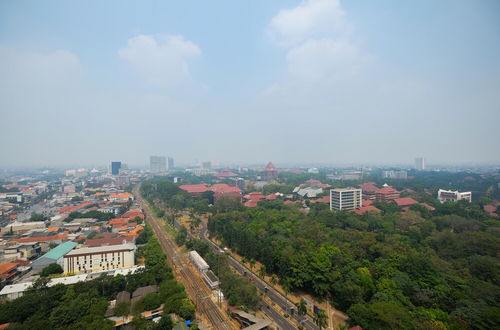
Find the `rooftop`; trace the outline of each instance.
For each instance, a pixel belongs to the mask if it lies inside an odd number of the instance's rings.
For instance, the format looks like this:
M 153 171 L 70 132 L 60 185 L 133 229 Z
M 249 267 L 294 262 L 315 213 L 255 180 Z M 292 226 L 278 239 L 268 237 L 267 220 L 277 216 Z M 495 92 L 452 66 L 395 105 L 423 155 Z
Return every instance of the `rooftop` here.
M 96 247 L 92 247 L 76 249 L 71 251 L 65 255 L 65 257 L 82 255 L 84 254 L 88 254 L 103 253 L 115 251 L 130 250 L 134 250 L 135 248 L 135 244 L 128 243 L 128 244 L 113 245 Z
M 69 241 L 58 245 L 58 246 L 52 249 L 40 257 L 41 258 L 47 258 L 55 260 L 59 259 L 77 246 L 77 243 Z

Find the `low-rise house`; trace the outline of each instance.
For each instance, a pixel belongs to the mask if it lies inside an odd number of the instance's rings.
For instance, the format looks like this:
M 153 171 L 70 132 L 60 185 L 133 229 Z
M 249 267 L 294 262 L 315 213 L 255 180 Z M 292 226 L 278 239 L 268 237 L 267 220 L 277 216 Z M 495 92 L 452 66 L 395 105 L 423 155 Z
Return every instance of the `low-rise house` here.
M 12 281 L 18 274 L 18 264 L 16 263 L 1 263 L 0 266 L 0 283 L 8 282 L 12 282 Z

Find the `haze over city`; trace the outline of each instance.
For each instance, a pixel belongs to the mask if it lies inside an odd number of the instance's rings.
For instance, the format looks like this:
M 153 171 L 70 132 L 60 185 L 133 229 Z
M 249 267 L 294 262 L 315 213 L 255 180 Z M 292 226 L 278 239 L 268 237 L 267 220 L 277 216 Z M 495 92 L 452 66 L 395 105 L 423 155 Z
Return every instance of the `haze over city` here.
M 496 1 L 381 1 L 289 0 L 281 1 L 156 2 L 88 1 L 83 2 L 49 1 L 45 2 L 3 1 L 0 5 L 0 114 L 2 119 L 0 167 L 106 164 L 115 159 L 138 165 L 146 165 L 150 154 L 173 155 L 180 164 L 214 158 L 223 162 L 280 163 L 300 162 L 339 163 L 412 163 L 415 157 L 424 156 L 432 162 L 453 163 L 499 163 L 500 119 L 500 3 Z

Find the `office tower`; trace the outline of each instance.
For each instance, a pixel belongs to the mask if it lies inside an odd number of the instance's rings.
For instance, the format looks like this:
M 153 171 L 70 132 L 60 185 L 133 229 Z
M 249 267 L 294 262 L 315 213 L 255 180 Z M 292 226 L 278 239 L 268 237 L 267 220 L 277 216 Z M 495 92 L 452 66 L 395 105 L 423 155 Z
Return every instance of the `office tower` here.
M 118 161 L 113 161 L 115 162 L 111 162 L 111 174 L 114 175 L 118 175 L 120 170 L 122 166 L 122 163 Z
M 419 157 L 415 159 L 415 167 L 416 169 L 421 171 L 425 170 L 425 158 L 423 157 Z
M 168 157 L 168 170 L 172 170 L 174 167 L 174 159 L 172 157 Z
M 163 173 L 167 171 L 167 166 L 166 157 L 160 156 L 150 156 L 150 169 L 151 173 Z
M 356 188 L 337 188 L 330 190 L 330 210 L 334 210 L 338 211 L 345 210 L 351 210 L 362 207 L 362 189 Z

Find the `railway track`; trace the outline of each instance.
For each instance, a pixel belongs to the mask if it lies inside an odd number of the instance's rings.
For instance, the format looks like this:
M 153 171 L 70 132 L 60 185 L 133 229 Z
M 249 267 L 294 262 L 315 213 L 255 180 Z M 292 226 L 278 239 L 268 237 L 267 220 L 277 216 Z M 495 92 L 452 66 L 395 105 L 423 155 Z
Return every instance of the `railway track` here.
M 183 283 L 190 298 L 194 303 L 196 307 L 196 311 L 200 316 L 208 321 L 213 329 L 230 330 L 235 328 L 232 324 L 230 319 L 225 315 L 211 299 L 211 291 L 207 287 L 199 275 L 193 271 L 186 260 L 178 250 L 174 242 L 171 241 L 154 216 L 148 204 L 142 198 L 138 190 L 139 186 L 134 189 L 134 193 L 146 214 L 146 219 L 152 227 L 159 240 L 160 244 L 170 263 L 179 282 Z

